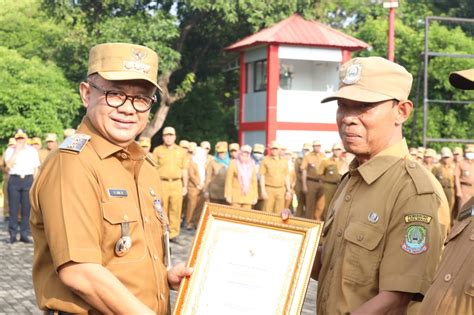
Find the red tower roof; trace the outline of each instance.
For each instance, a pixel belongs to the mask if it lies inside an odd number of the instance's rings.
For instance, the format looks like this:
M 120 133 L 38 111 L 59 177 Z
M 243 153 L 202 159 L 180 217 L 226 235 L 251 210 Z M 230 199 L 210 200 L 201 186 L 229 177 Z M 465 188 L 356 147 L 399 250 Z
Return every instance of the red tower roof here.
M 370 47 L 367 43 L 345 34 L 319 22 L 311 20 L 306 20 L 298 14 L 294 14 L 288 18 L 268 28 L 262 30 L 239 41 L 225 48 L 225 50 L 232 51 L 239 51 L 257 45 L 275 43 L 291 45 L 330 47 L 335 47 L 353 51 L 361 50 Z

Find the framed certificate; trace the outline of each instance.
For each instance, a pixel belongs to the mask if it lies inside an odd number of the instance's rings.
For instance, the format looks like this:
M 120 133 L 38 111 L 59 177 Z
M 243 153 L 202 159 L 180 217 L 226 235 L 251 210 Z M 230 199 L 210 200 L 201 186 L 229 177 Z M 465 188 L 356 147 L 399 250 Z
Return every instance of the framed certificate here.
M 323 223 L 294 217 L 284 222 L 279 215 L 209 203 L 205 204 L 187 266 L 195 268 L 192 276 L 182 282 L 175 305 L 174 314 L 213 315 L 230 315 L 253 314 L 257 315 L 300 314 L 303 303 L 319 241 Z

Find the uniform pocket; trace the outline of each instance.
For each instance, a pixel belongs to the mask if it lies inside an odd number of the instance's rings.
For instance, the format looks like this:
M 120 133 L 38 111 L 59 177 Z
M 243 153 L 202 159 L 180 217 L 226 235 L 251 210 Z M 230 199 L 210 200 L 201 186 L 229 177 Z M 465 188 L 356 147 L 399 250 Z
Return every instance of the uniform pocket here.
M 130 262 L 142 260 L 145 257 L 146 249 L 143 230 L 139 222 L 139 209 L 131 203 L 122 201 L 114 201 L 101 204 L 104 222 L 102 229 L 103 233 L 102 238 L 102 250 L 104 253 L 104 257 L 109 257 L 110 258 L 109 264 L 114 264 Z M 115 244 L 119 241 L 122 236 L 122 224 L 128 223 L 129 227 L 129 235 L 132 240 L 132 246 L 126 254 L 120 257 L 115 254 Z
M 468 279 L 468 280 L 465 285 L 464 289 L 464 293 L 472 298 L 474 298 L 474 275 L 471 275 Z
M 377 278 L 379 266 L 381 258 L 381 249 L 379 246 L 384 234 L 372 226 L 361 222 L 351 222 L 348 226 L 344 233 L 344 237 L 346 242 L 345 247 L 343 267 L 342 265 L 344 279 L 363 285 L 375 282 Z

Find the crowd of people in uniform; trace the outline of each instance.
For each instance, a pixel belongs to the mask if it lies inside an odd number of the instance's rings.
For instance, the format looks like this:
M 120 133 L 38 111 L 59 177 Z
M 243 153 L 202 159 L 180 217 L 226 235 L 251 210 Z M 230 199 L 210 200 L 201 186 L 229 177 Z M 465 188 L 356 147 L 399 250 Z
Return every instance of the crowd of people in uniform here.
M 413 78 L 405 68 L 382 57 L 354 58 L 341 65 L 339 90 L 320 102 L 337 101 L 336 121 L 343 145 L 336 143 L 329 152 L 323 154 L 320 141 L 304 145 L 300 154 L 290 152 L 275 141 L 269 144 L 266 157 L 264 146 L 216 142 L 212 156 L 210 142 L 195 143 L 182 140 L 176 145 L 176 130 L 170 126 L 163 129 L 163 144 L 151 150 L 150 138 L 135 139 L 145 129 L 156 93 L 161 89 L 157 81 L 158 57 L 154 51 L 144 46 L 122 43 L 98 44 L 90 50 L 87 79 L 78 87 L 86 112 L 76 134 L 68 137 L 40 163 L 40 153 L 27 143 L 27 135 L 19 129 L 3 159 L 9 178 L 7 187 L 10 206 L 9 225 L 12 241 L 16 241 L 19 208 L 22 213 L 19 239 L 26 242 L 28 214 L 35 248 L 32 275 L 38 306 L 48 314 L 81 314 L 112 313 L 135 314 L 167 314 L 169 310 L 169 289 L 177 290 L 184 278 L 200 272 L 182 264 L 171 265 L 169 240 L 177 243 L 182 221 L 189 230 L 196 225 L 203 202 L 207 200 L 245 209 L 251 208 L 279 214 L 284 222 L 290 216 L 291 208 L 296 216 L 325 221 L 311 277 L 318 281 L 316 314 L 388 314 L 470 314 L 474 309 L 473 279 L 474 247 L 472 180 L 473 146 L 467 145 L 465 150 L 443 148 L 439 157 L 433 149 L 408 149 L 402 128 L 413 110 L 413 104 L 409 99 Z M 450 74 L 449 80 L 454 87 L 474 90 L 474 69 Z

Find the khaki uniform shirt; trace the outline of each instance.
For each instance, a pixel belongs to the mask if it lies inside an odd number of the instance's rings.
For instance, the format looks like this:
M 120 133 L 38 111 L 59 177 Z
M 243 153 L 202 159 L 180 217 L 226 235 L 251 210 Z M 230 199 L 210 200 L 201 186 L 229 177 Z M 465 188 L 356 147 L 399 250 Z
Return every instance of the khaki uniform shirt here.
M 168 147 L 164 145 L 160 145 L 153 150 L 153 154 L 154 158 L 158 165 L 157 168 L 160 178 L 168 180 L 174 180 L 182 178 L 182 173 L 183 169 L 187 169 L 189 164 L 188 157 L 186 151 L 174 143 L 172 146 Z
M 230 198 L 232 203 L 245 204 L 249 204 L 251 205 L 258 200 L 257 178 L 255 169 L 254 167 L 249 187 L 249 191 L 245 195 L 242 191 L 239 179 L 237 166 L 235 160 L 232 160 L 229 165 L 226 176 L 225 187 L 225 196 Z
M 192 161 L 191 161 L 189 165 L 188 174 L 188 179 L 189 177 L 188 184 L 188 189 L 194 190 L 198 190 L 196 186 L 201 186 L 201 189 L 204 183 L 201 183 L 201 179 L 199 173 L 198 167 L 196 163 Z
M 465 183 L 467 184 L 474 185 L 474 163 L 467 159 L 464 159 L 458 163 L 456 168 L 455 171 L 455 175 L 458 176 L 461 183 Z
M 262 161 L 260 165 L 259 171 L 261 175 L 265 176 L 265 185 L 272 187 L 281 187 L 285 186 L 285 181 L 286 177 L 289 173 L 288 167 L 288 163 L 286 159 L 279 157 L 266 156 Z
M 323 246 L 322 265 L 319 276 L 317 314 L 347 314 L 375 296 L 381 291 L 398 291 L 425 294 L 433 278 L 449 223 L 449 215 L 447 201 L 439 184 L 431 174 L 411 158 L 404 139 L 363 164 L 359 166 L 356 159 L 351 164 L 349 173 L 342 181 L 328 209 L 328 218 L 323 229 Z M 448 218 L 441 221 L 439 215 L 442 211 Z
M 331 158 L 323 160 L 320 165 L 318 171 L 318 173 L 322 176 L 323 182 L 335 184 L 339 183 L 342 174 L 341 173 L 341 169 L 343 165 L 345 162 L 344 161 L 340 159 L 336 159 L 332 156 Z
M 462 208 L 464 209 L 460 211 L 459 222 L 455 223 L 446 241 L 442 259 L 434 281 L 423 300 L 421 305 L 419 314 L 441 315 L 450 314 L 474 314 L 474 219 L 472 209 L 474 205 L 474 197 Z
M 51 151 L 50 151 L 46 149 L 40 149 L 38 152 L 41 165 L 44 161 Z
M 433 175 L 437 178 L 441 185 L 444 189 L 450 189 L 454 188 L 454 174 L 455 166 L 453 162 L 452 164 L 448 165 L 438 164 L 440 165 L 435 166 L 432 170 Z
M 210 199 L 217 199 L 224 200 L 225 198 L 224 193 L 225 181 L 227 169 L 224 165 L 213 160 L 208 166 L 206 172 L 206 182 L 205 186 L 204 191 L 209 193 Z
M 312 179 L 319 179 L 318 169 L 321 163 L 325 158 L 325 155 L 322 153 L 309 152 L 303 159 L 302 165 L 301 166 L 301 170 L 306 170 L 307 172 L 307 178 Z
M 100 135 L 92 126 L 89 120 L 85 118 L 77 133 L 90 135 L 91 139 L 83 148 L 82 152 L 78 153 L 61 149 L 53 151 L 42 168 L 31 190 L 31 232 L 34 239 L 35 251 L 33 267 L 33 281 L 38 304 L 42 310 L 50 309 L 73 313 L 94 313 L 93 308 L 62 283 L 57 272 L 59 267 L 68 262 L 100 264 L 109 270 L 133 294 L 142 302 L 159 314 L 166 314 L 168 308 L 169 292 L 166 269 L 164 265 L 163 232 L 160 216 L 154 208 L 154 202 L 159 199 L 161 186 L 154 165 L 146 159 L 143 150 L 134 142 L 126 150 L 111 143 Z M 114 250 L 116 242 L 121 238 L 121 223 L 129 223 L 132 246 L 128 253 L 121 257 L 117 256 Z

